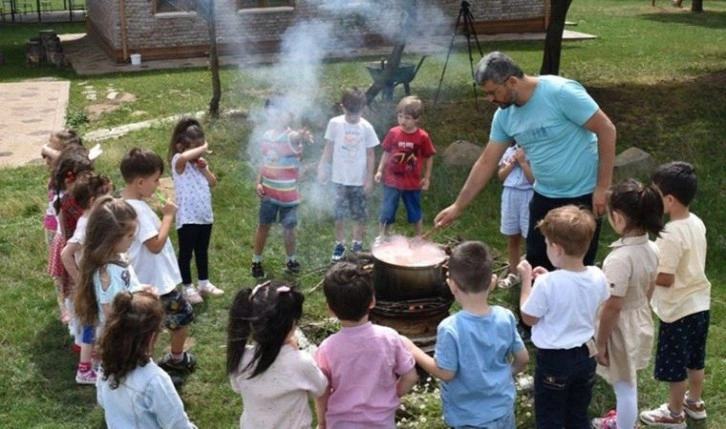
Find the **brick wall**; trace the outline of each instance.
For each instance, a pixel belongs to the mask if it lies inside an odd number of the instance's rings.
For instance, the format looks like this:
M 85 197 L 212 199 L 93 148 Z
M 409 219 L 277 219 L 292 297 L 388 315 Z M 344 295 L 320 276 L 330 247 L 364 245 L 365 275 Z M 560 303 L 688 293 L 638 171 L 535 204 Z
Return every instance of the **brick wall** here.
M 361 19 L 361 14 L 348 14 L 345 19 L 334 15 L 327 7 L 326 0 L 298 0 L 295 8 L 273 11 L 237 11 L 236 0 L 214 0 L 217 13 L 217 32 L 222 49 L 234 46 L 241 52 L 248 52 L 275 49 L 286 29 L 297 23 L 316 19 L 329 24 L 331 29 L 327 34 L 319 36 L 339 40 L 351 40 L 361 44 L 365 35 L 379 34 L 384 40 L 397 33 L 401 14 L 396 8 L 397 0 L 393 0 L 393 7 L 373 9 L 373 20 Z M 208 35 L 205 21 L 193 12 L 154 13 L 154 0 L 125 0 L 127 27 L 127 45 L 129 52 L 143 52 L 147 58 L 170 56 L 191 56 L 201 54 L 208 44 Z M 544 16 L 545 0 L 471 0 L 471 11 L 476 21 L 496 21 L 525 19 Z M 119 0 L 95 0 L 88 3 L 88 15 L 92 25 L 111 50 L 119 50 L 122 46 L 120 26 Z M 461 0 L 417 0 L 420 7 L 419 19 L 423 24 L 417 29 L 420 34 L 448 31 L 455 21 L 461 4 Z M 373 4 L 372 0 L 351 0 L 341 3 L 355 12 L 357 7 Z M 375 30 L 368 29 L 368 22 L 374 22 Z M 432 6 L 439 11 L 427 9 Z

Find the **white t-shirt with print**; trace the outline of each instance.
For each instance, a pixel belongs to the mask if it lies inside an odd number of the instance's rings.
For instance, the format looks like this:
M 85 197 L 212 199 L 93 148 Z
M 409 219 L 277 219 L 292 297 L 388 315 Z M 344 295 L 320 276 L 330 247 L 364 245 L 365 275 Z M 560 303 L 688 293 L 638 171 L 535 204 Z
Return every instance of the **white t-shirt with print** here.
M 347 186 L 364 186 L 367 172 L 367 150 L 381 144 L 372 125 L 366 120 L 362 118 L 355 124 L 348 123 L 343 115 L 333 118 L 329 121 L 324 138 L 333 143 L 331 182 Z

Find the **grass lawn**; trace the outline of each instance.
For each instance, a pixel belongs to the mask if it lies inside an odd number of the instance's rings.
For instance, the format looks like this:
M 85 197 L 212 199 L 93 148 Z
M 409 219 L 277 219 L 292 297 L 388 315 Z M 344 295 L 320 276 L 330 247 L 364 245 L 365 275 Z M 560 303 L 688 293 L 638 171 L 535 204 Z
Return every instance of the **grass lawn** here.
M 707 273 L 713 285 L 711 325 L 708 347 L 705 396 L 711 428 L 726 428 L 726 387 L 721 381 L 726 371 L 726 333 L 723 326 L 726 270 L 721 263 L 726 257 L 726 204 L 722 198 L 726 176 L 722 160 L 726 119 L 726 0 L 705 0 L 705 13 L 696 15 L 672 8 L 667 0 L 660 0 L 655 8 L 643 0 L 578 0 L 573 3 L 567 20 L 578 23 L 574 29 L 599 36 L 596 40 L 566 43 L 563 48 L 561 75 L 581 81 L 618 127 L 618 152 L 634 145 L 651 153 L 658 163 L 679 159 L 695 163 L 700 179 L 700 191 L 692 208 L 707 225 L 709 246 Z M 74 384 L 76 357 L 70 350 L 71 340 L 58 320 L 53 288 L 45 270 L 47 252 L 41 228 L 47 173 L 42 165 L 0 170 L 0 260 L 5 280 L 0 289 L 0 347 L 3 357 L 0 368 L 0 421 L 3 427 L 74 428 L 103 427 L 103 414 L 95 404 L 95 389 Z M 190 418 L 201 428 L 237 427 L 242 400 L 230 390 L 224 371 L 227 310 L 236 290 L 255 285 L 249 271 L 258 204 L 253 185 L 255 171 L 246 153 L 251 123 L 239 117 L 204 123 L 213 151 L 209 165 L 221 180 L 214 192 L 215 224 L 211 249 L 211 281 L 227 290 L 225 296 L 199 305 L 189 345 L 199 358 L 199 367 L 181 391 Z M 207 70 L 164 71 L 85 77 L 49 68 L 27 70 L 22 66 L 24 41 L 46 25 L 4 25 L 0 27 L 0 49 L 7 63 L 0 67 L 0 82 L 51 76 L 72 81 L 69 111 L 76 119 L 96 105 L 83 94 L 90 87 L 102 95 L 111 89 L 133 94 L 136 100 L 81 125 L 85 131 L 205 109 L 212 91 Z M 473 110 L 468 57 L 463 47 L 452 54 L 437 107 L 432 105 L 446 53 L 427 59 L 411 86 L 426 102 L 426 125 L 440 154 L 456 139 L 486 144 L 493 107 L 480 97 L 480 111 Z M 328 265 L 334 230 L 326 207 L 330 196 L 312 184 L 315 172 L 306 173 L 298 236 L 299 257 L 304 272 L 296 278 L 306 295 L 304 324 L 320 323 L 327 317 L 321 292 L 308 292 L 320 279 Z M 499 232 L 500 184 L 492 182 L 452 228 L 435 233 L 433 239 L 442 242 L 458 238 L 483 240 L 503 255 L 507 244 Z M 309 100 L 310 112 L 303 120 L 320 138 L 342 88 L 354 85 L 365 87 L 371 82 L 361 60 L 323 64 L 319 91 Z M 254 112 L 272 88 L 259 78 L 273 69 L 262 67 L 242 70 L 229 68 L 222 71 L 223 107 Z M 119 188 L 118 159 L 133 146 L 147 146 L 165 155 L 172 126 L 145 129 L 104 144 L 105 154 L 97 161 L 97 170 L 110 175 Z M 435 163 L 431 190 L 422 199 L 427 222 L 454 199 L 468 172 L 446 167 L 438 156 Z M 406 419 L 400 427 L 443 428 L 437 395 L 423 388 L 405 399 Z M 501 50 L 511 55 L 530 75 L 539 70 L 542 42 L 496 42 L 482 45 L 485 51 Z M 639 375 L 640 408 L 658 406 L 667 399 L 667 386 L 653 381 L 651 369 Z M 284 253 L 279 229 L 273 229 L 265 253 L 265 266 L 272 276 L 283 276 Z M 367 115 L 382 138 L 395 119 L 393 104 L 377 101 Z M 590 412 L 595 416 L 615 407 L 610 387 L 598 379 Z M 518 427 L 533 428 L 532 411 L 524 400 L 517 405 Z M 380 193 L 372 195 L 368 240 L 374 238 Z M 495 291 L 490 300 L 509 307 L 515 298 L 514 291 Z M 598 260 L 608 254 L 607 244 L 616 238 L 605 226 Z M 57 32 L 83 32 L 83 25 L 52 25 Z M 319 159 L 320 145 L 306 152 L 304 161 L 314 163 Z M 402 216 L 394 230 L 410 235 Z M 168 346 L 168 336 L 162 336 L 158 351 Z M 707 427 L 691 420 L 689 427 Z

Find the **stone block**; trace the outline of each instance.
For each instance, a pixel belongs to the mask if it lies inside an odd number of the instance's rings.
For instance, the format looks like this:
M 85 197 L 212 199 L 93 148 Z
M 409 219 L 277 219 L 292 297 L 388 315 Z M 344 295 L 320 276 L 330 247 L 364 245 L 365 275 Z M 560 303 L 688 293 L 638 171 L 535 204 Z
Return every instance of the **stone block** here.
M 636 147 L 630 147 L 616 156 L 614 167 L 613 182 L 616 183 L 627 178 L 635 178 L 648 183 L 649 177 L 656 167 L 655 161 L 650 154 Z
M 459 140 L 450 144 L 443 154 L 444 164 L 448 166 L 459 167 L 464 167 L 471 168 L 483 151 L 483 147 L 474 144 L 467 141 Z

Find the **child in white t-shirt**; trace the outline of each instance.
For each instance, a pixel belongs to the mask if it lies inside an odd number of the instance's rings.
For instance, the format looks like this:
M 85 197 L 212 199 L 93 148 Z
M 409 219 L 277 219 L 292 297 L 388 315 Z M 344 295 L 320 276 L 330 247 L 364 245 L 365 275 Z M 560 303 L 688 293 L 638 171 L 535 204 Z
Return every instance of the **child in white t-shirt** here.
M 589 211 L 572 205 L 568 205 L 551 210 L 537 225 L 545 238 L 547 256 L 553 265 L 560 269 L 550 272 L 542 267 L 533 268 L 526 260 L 519 263 L 518 270 L 522 280 L 520 302 L 522 322 L 532 327 L 532 343 L 537 347 L 535 377 L 535 419 L 538 427 L 590 427 L 587 411 L 592 395 L 596 365 L 594 339 L 597 308 L 609 297 L 607 281 L 602 271 L 597 267 L 584 265 L 583 258 L 588 249 L 596 228 L 595 216 Z M 533 275 L 537 279 L 532 287 Z
M 177 208 L 173 202 L 167 202 L 162 209 L 163 216 L 162 220 L 142 198 L 151 198 L 155 191 L 164 168 L 164 161 L 155 153 L 146 149 L 134 148 L 121 160 L 120 169 L 126 186 L 121 195 L 135 210 L 138 216 L 138 229 L 129 251 L 131 263 L 141 283 L 153 286 L 157 289 L 166 314 L 165 324 L 171 333 L 170 350 L 158 363 L 161 368 L 169 372 L 182 373 L 193 370 L 196 364 L 196 357 L 184 349 L 189 327 L 195 316 L 192 306 L 177 287 L 182 281 L 177 261 L 169 234 Z
M 352 237 L 352 252 L 359 252 L 363 250 L 362 242 L 365 225 L 368 218 L 366 197 L 373 187 L 375 156 L 374 147 L 381 144 L 372 125 L 361 116 L 366 104 L 365 94 L 358 87 L 344 91 L 341 104 L 344 114 L 333 118 L 329 121 L 325 134 L 326 143 L 318 170 L 318 178 L 321 183 L 331 181 L 335 187 L 335 235 L 336 239 L 331 260 L 338 262 L 346 252 L 344 219 L 350 218 L 355 222 Z

